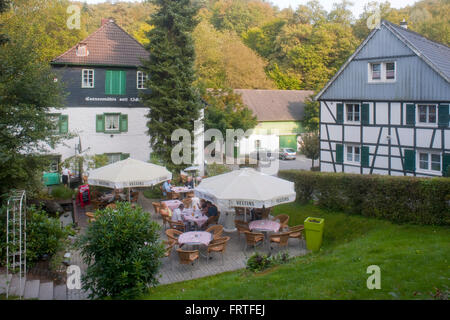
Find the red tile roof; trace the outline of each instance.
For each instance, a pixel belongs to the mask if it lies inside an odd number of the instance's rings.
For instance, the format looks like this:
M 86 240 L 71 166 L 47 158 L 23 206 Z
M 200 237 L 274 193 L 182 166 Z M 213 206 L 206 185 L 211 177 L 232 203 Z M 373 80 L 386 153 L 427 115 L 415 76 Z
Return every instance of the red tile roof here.
M 265 90 L 243 89 L 235 89 L 234 92 L 241 94 L 244 104 L 257 116 L 257 120 L 261 122 L 266 121 L 298 121 L 303 120 L 305 103 L 307 97 L 313 94 L 313 91 L 301 90 Z
M 149 54 L 141 44 L 116 24 L 113 20 L 110 20 L 103 24 L 100 28 L 85 39 L 52 61 L 53 64 L 97 65 L 118 66 L 131 66 L 136 67 L 142 64 L 140 59 L 147 59 Z M 79 44 L 86 44 L 89 52 L 88 56 L 77 56 L 76 51 Z

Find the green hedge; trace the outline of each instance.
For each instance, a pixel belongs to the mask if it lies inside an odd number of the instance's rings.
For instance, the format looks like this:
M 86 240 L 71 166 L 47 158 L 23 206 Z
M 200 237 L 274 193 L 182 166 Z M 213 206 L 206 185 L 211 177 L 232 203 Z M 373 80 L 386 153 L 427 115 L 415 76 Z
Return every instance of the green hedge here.
M 328 173 L 291 170 L 279 171 L 279 177 L 295 182 L 298 202 L 305 203 L 315 200 L 323 208 L 371 217 L 383 218 L 398 223 L 411 223 L 433 225 L 450 225 L 450 178 L 422 178 L 398 176 L 366 175 L 338 173 Z

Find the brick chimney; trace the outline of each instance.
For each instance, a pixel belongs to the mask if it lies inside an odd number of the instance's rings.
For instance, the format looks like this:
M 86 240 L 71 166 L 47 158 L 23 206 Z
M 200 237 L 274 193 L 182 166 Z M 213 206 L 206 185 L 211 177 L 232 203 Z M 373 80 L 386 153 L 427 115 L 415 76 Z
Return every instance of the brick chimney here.
M 408 29 L 408 23 L 404 18 L 403 20 L 400 24 L 401 27 L 405 29 Z

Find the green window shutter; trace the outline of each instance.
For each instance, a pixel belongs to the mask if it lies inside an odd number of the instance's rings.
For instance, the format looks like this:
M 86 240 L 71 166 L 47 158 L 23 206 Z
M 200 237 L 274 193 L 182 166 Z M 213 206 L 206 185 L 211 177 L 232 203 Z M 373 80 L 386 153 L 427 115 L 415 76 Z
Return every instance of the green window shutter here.
M 361 109 L 361 123 L 364 124 L 368 125 L 369 123 L 369 104 L 362 104 Z
M 120 129 L 120 132 L 127 132 L 128 130 L 128 115 L 126 114 L 121 114 L 120 117 L 120 121 L 119 125 Z
M 105 88 L 105 94 L 116 95 L 125 95 L 126 93 L 126 71 L 116 71 L 108 70 L 110 71 L 106 71 Z
M 446 153 L 444 154 L 443 155 L 443 167 L 442 165 L 443 172 L 443 176 L 448 177 L 450 177 L 450 153 Z
M 414 125 L 415 123 L 416 113 L 416 109 L 414 104 L 407 104 L 406 107 L 406 124 L 409 125 Z
M 119 85 L 118 94 L 123 95 L 127 94 L 126 93 L 126 71 L 119 71 Z
M 96 132 L 104 132 L 105 130 L 105 118 L 103 114 L 99 114 L 97 115 L 96 116 Z
M 128 153 L 123 153 L 120 155 L 120 159 L 123 160 L 124 160 L 130 157 L 130 154 Z
M 112 93 L 113 87 L 113 71 L 106 71 L 105 84 L 105 94 L 114 94 Z
M 60 115 L 59 120 L 59 133 L 68 133 L 68 115 Z
M 369 167 L 369 147 L 365 146 L 362 146 L 361 151 L 361 166 L 364 167 Z
M 342 103 L 338 103 L 337 106 L 337 115 L 336 122 L 339 123 L 343 123 L 344 116 L 343 111 L 343 105 Z
M 448 127 L 449 119 L 449 105 L 440 105 L 438 111 L 438 125 L 441 127 Z
M 405 150 L 404 161 L 404 170 L 409 171 L 415 171 L 415 166 L 416 168 L 415 161 L 415 151 L 413 150 Z
M 341 144 L 336 144 L 336 163 L 343 163 L 343 145 Z

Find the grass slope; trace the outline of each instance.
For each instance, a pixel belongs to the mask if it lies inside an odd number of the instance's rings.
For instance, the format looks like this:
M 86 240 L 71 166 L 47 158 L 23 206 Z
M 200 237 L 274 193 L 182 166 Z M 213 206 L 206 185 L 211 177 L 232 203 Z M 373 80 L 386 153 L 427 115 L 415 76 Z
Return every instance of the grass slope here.
M 200 279 L 160 286 L 151 289 L 144 299 L 363 299 L 432 299 L 437 289 L 448 293 L 450 282 L 449 260 L 450 256 L 450 228 L 442 227 L 407 225 L 397 225 L 384 221 L 334 212 L 323 211 L 313 205 L 301 206 L 295 203 L 276 207 L 275 214 L 286 213 L 290 215 L 290 225 L 302 224 L 307 216 L 325 217 L 324 245 L 320 252 L 297 258 L 288 264 L 257 274 L 243 270 L 225 273 Z M 366 272 L 367 267 L 375 264 L 381 268 L 381 290 L 367 290 L 366 281 L 369 276 Z

